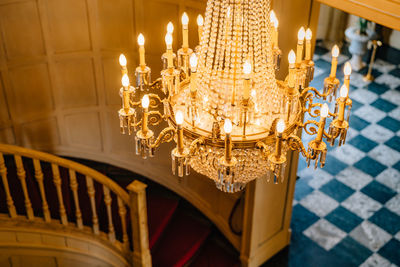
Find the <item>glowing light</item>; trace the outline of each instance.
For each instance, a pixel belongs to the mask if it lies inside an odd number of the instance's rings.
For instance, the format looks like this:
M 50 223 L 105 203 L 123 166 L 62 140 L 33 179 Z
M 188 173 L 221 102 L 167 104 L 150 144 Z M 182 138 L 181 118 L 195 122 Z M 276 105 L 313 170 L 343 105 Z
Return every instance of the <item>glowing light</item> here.
M 231 119 L 225 119 L 224 128 L 224 130 L 226 134 L 230 134 L 232 131 L 232 124 L 230 120 Z
M 147 109 L 149 106 L 150 102 L 149 97 L 148 95 L 144 95 L 141 102 L 142 106 L 142 108 Z
M 126 87 L 130 86 L 130 82 L 129 78 L 127 74 L 124 74 L 122 78 L 122 84 L 125 88 Z
M 172 45 L 173 39 L 172 34 L 168 32 L 165 37 L 165 41 L 167 45 L 168 46 Z
M 347 76 L 351 75 L 352 71 L 352 68 L 350 62 L 346 62 L 344 68 L 344 74 Z
M 288 57 L 289 63 L 290 64 L 294 64 L 296 60 L 296 55 L 294 51 L 292 49 L 289 53 Z
M 174 29 L 173 23 L 171 22 L 169 22 L 167 26 L 167 32 L 171 34 L 173 33 Z
M 247 75 L 251 74 L 252 70 L 252 66 L 249 60 L 248 61 L 247 59 L 243 65 L 243 73 Z
M 348 96 L 349 89 L 348 88 L 346 85 L 343 85 L 340 90 L 340 96 L 344 98 Z
M 198 63 L 198 59 L 195 53 L 193 53 L 190 58 L 190 63 L 191 69 L 196 69 Z
M 177 124 L 178 125 L 182 125 L 184 120 L 183 113 L 182 111 L 178 110 L 175 115 L 175 120 Z
M 305 40 L 311 40 L 312 38 L 312 31 L 308 28 L 306 32 L 305 38 L 307 39 Z
M 186 12 L 184 12 L 182 16 L 182 19 L 181 20 L 183 25 L 188 25 L 189 21 L 189 18 Z
M 127 60 L 125 56 L 123 55 L 125 54 L 121 54 L 119 58 L 119 62 L 122 67 L 126 67 L 127 63 Z
M 336 44 L 332 49 L 332 56 L 334 57 L 338 57 L 339 56 L 339 52 L 340 52 L 339 48 Z
M 329 108 L 327 104 L 326 103 L 324 104 L 323 105 L 321 109 L 321 117 L 326 118 L 328 116 L 329 112 Z
M 284 120 L 280 119 L 277 124 L 277 129 L 276 127 L 277 132 L 281 134 L 285 129 L 285 124 Z
M 251 95 L 254 99 L 256 96 L 256 90 L 253 89 L 251 92 Z
M 202 15 L 198 15 L 197 20 L 198 27 L 199 26 L 203 26 L 204 22 L 203 16 Z
M 141 46 L 143 46 L 145 42 L 145 40 L 143 34 L 140 33 L 138 37 L 138 44 Z
M 303 41 L 305 37 L 305 31 L 304 27 L 301 27 L 299 31 L 298 32 L 298 39 L 299 41 Z
M 278 28 L 279 22 L 274 11 L 272 10 L 270 13 L 270 20 L 274 25 L 275 28 Z

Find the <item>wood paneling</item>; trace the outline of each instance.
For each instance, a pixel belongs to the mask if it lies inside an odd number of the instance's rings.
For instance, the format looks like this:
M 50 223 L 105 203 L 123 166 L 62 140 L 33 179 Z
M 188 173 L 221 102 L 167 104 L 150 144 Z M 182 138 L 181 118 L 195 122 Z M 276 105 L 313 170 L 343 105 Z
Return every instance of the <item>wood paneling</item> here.
M 86 2 L 85 0 L 47 0 L 47 6 L 49 22 L 49 32 L 55 53 L 81 51 L 87 51 L 91 50 L 91 42 L 89 32 L 88 12 Z
M 56 72 L 56 83 L 59 88 L 56 92 L 60 94 L 60 105 L 63 109 L 67 108 L 82 107 L 96 106 L 98 102 L 97 98 L 94 67 L 92 58 L 86 58 L 69 59 L 56 62 L 55 66 Z
M 60 141 L 57 122 L 55 118 L 50 118 L 48 119 L 44 119 L 36 121 L 32 121 L 19 125 L 20 133 L 18 142 L 23 146 L 30 147 L 36 147 L 38 148 L 50 146 L 49 147 L 60 145 Z
M 28 1 L 24 2 L 18 2 L 11 4 L 0 6 L 0 19 L 3 32 L 6 54 L 8 59 L 39 56 L 45 54 L 45 50 L 43 40 L 39 15 L 36 1 Z
M 71 114 L 65 116 L 65 120 L 66 126 L 69 130 L 68 135 L 68 139 L 71 146 L 77 146 L 83 149 L 90 149 L 100 151 L 102 150 L 102 147 L 99 114 L 97 112 L 89 113 L 83 113 Z

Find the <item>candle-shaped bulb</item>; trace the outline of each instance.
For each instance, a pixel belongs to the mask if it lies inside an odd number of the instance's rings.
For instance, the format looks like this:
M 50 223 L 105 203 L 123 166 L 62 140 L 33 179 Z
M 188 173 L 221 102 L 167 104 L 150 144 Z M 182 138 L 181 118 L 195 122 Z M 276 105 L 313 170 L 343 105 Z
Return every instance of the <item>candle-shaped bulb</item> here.
M 327 117 L 329 112 L 329 108 L 327 104 L 325 103 L 324 103 L 321 109 L 321 117 L 325 118 Z
M 173 33 L 174 29 L 173 23 L 171 22 L 169 22 L 167 26 L 167 32 L 171 34 Z
M 178 110 L 175 115 L 175 120 L 177 124 L 178 125 L 182 125 L 184 120 L 183 113 L 182 111 Z
M 339 56 L 339 52 L 340 52 L 339 48 L 336 44 L 332 49 L 332 57 L 338 58 L 337 57 Z
M 192 71 L 196 71 L 197 66 L 198 62 L 198 59 L 195 53 L 193 53 L 190 58 L 190 63 L 191 69 Z
M 274 11 L 272 10 L 270 13 L 270 20 L 272 24 L 273 22 L 274 27 L 277 28 L 278 28 L 279 22 Z
M 308 28 L 305 34 L 306 41 L 307 40 L 311 40 L 312 38 L 312 31 Z
M 173 39 L 172 34 L 168 32 L 165 37 L 165 41 L 167 46 L 171 46 L 173 41 Z
M 348 62 L 346 62 L 344 68 L 344 73 L 346 76 L 350 76 L 352 72 L 352 68 L 350 63 Z
M 198 14 L 197 21 L 197 25 L 199 26 L 203 26 L 204 22 L 203 16 L 200 14 L 199 16 Z
M 276 127 L 277 133 L 282 134 L 284 132 L 285 128 L 285 123 L 283 119 L 280 119 L 278 122 Z
M 150 101 L 150 100 L 148 95 L 144 95 L 141 102 L 142 106 L 142 108 L 147 109 L 149 107 Z
M 186 12 L 184 12 L 182 16 L 182 19 L 181 20 L 183 25 L 188 25 L 189 21 L 189 18 Z
M 232 131 L 232 124 L 230 119 L 225 119 L 224 126 L 224 130 L 226 134 L 230 134 Z
M 130 82 L 129 78 L 127 74 L 124 74 L 122 78 L 122 83 L 123 87 L 128 87 L 130 86 Z
M 289 53 L 288 57 L 289 63 L 290 64 L 294 64 L 296 59 L 296 55 L 294 51 L 292 49 Z
M 143 46 L 145 42 L 145 40 L 143 34 L 140 33 L 137 40 L 139 45 L 139 46 Z
M 243 65 L 243 73 L 246 75 L 250 75 L 252 71 L 252 66 L 249 60 L 248 61 L 247 59 Z
M 299 31 L 298 32 L 298 40 L 299 42 L 303 42 L 305 37 L 305 31 L 304 27 L 301 27 Z
M 340 90 L 340 97 L 345 98 L 348 96 L 348 92 L 349 90 L 347 86 L 345 85 L 343 85 Z
M 119 63 L 121 66 L 122 67 L 126 67 L 127 63 L 127 60 L 125 56 L 123 55 L 125 54 L 121 54 L 119 58 Z

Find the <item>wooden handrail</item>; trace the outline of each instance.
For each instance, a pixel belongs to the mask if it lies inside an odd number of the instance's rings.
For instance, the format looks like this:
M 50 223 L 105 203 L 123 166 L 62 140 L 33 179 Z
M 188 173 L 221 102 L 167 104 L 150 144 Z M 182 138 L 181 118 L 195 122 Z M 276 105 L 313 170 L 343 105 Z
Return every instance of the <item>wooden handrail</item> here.
M 37 159 L 44 162 L 48 162 L 69 169 L 71 169 L 77 172 L 90 177 L 96 181 L 106 186 L 113 192 L 121 198 L 124 204 L 129 205 L 129 197 L 128 193 L 124 190 L 116 183 L 104 175 L 97 171 L 79 163 L 73 161 L 58 157 L 54 155 L 26 148 L 15 146 L 14 145 L 0 144 L 0 153 L 7 154 L 14 154 L 19 155 L 25 157 Z
M 147 218 L 146 197 L 146 185 L 138 181 L 133 181 L 127 188 L 130 194 L 109 178 L 95 170 L 78 163 L 46 153 L 12 145 L 0 144 L 0 173 L 3 187 L 5 191 L 8 210 L 11 218 L 16 218 L 17 214 L 8 184 L 7 171 L 3 155 L 10 155 L 14 158 L 17 176 L 21 183 L 27 217 L 28 221 L 33 221 L 35 218 L 31 201 L 29 195 L 29 188 L 27 182 L 27 176 L 22 157 L 31 159 L 33 163 L 33 176 L 38 185 L 39 193 L 42 203 L 43 218 L 46 223 L 52 223 L 44 182 L 44 176 L 40 162 L 51 164 L 52 182 L 54 184 L 57 198 L 60 221 L 63 226 L 69 226 L 67 213 L 63 195 L 63 183 L 68 182 L 67 186 L 72 194 L 72 200 L 69 200 L 69 204 L 73 203 L 75 207 L 76 227 L 81 230 L 84 230 L 82 212 L 80 206 L 80 196 L 78 193 L 78 186 L 77 173 L 83 175 L 89 201 L 92 218 L 92 230 L 93 234 L 99 236 L 100 232 L 99 216 L 106 216 L 108 225 L 107 240 L 118 247 L 124 254 L 129 251 L 129 246 L 128 227 L 131 226 L 133 251 L 130 261 L 135 266 L 151 266 L 151 257 L 149 248 Z M 113 212 L 119 215 L 121 222 L 122 244 L 116 240 L 116 234 L 113 222 Z M 95 187 L 94 180 L 101 185 L 103 199 L 106 210 L 98 210 L 96 199 L 96 192 L 99 188 Z M 62 178 L 60 174 L 60 167 L 67 169 L 69 176 L 69 181 Z M 130 212 L 130 226 L 126 221 L 127 207 Z M 116 204 L 117 210 L 112 211 L 112 201 L 118 202 Z M 111 192 L 116 196 L 115 201 L 112 196 Z

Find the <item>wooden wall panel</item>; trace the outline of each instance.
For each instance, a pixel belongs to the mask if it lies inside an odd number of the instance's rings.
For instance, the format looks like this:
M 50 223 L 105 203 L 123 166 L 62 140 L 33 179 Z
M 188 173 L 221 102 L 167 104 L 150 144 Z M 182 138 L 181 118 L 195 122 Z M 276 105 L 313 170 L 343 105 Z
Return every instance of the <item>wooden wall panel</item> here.
M 56 83 L 57 91 L 60 95 L 60 105 L 63 109 L 67 108 L 96 106 L 98 102 L 97 98 L 95 77 L 93 59 L 85 57 L 83 58 L 69 59 L 56 62 L 55 66 L 56 72 Z
M 71 146 L 78 146 L 82 149 L 89 149 L 98 151 L 102 151 L 102 143 L 100 130 L 100 126 L 99 115 L 97 112 L 85 113 L 81 113 L 65 115 L 65 123 L 68 130 L 67 137 L 68 135 L 68 140 Z
M 85 0 L 49 0 L 47 2 L 47 6 L 49 21 L 49 31 L 53 47 L 56 53 L 79 51 L 87 51 L 91 50 L 91 42 L 89 32 L 89 28 L 87 4 Z
M 39 149 L 43 147 L 55 147 L 60 144 L 59 132 L 58 131 L 59 128 L 57 124 L 57 120 L 53 116 L 53 118 L 39 120 L 37 121 L 32 121 L 19 125 L 19 130 L 20 134 L 18 142 L 23 146 L 30 147 L 34 147 Z
M 11 144 L 15 144 L 15 136 L 13 131 L 12 128 L 7 128 L 1 129 L 0 127 L 0 142 L 3 143 Z
M 9 122 L 10 118 L 9 110 L 8 109 L 8 104 L 5 95 L 3 83 L 2 79 L 0 79 L 0 125 L 4 123 L 4 124 Z
M 51 89 L 51 86 L 49 78 L 48 65 L 44 63 L 31 65 L 10 69 L 9 71 L 11 88 L 7 89 L 7 94 L 9 97 L 9 106 L 12 113 L 12 117 L 18 121 L 25 120 L 38 116 L 47 116 L 52 112 L 54 105 Z
M 102 49 L 121 51 L 127 52 L 130 49 L 132 49 L 135 42 L 136 37 L 134 37 L 133 24 L 133 6 L 134 1 L 128 0 L 98 0 L 98 10 L 100 43 Z
M 0 6 L 0 19 L 3 32 L 5 48 L 7 57 L 10 61 L 10 59 L 25 57 L 34 57 L 44 55 L 45 51 L 42 34 L 40 20 L 36 1 L 27 1 L 25 2 L 18 2 L 11 4 Z

